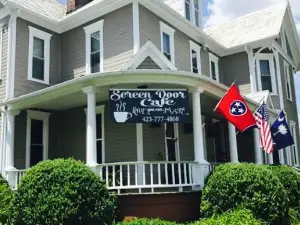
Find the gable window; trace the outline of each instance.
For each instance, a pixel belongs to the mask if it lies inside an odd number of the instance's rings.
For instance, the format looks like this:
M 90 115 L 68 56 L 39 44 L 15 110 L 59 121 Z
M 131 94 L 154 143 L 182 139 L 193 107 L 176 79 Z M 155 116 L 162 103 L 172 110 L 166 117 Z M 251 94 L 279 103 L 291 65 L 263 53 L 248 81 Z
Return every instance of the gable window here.
M 281 39 L 281 41 L 282 47 L 285 53 L 287 53 L 287 44 L 286 33 L 284 28 L 282 28 L 280 33 Z
M 291 87 L 292 89 L 291 82 L 290 69 L 289 64 L 285 62 L 284 65 L 284 70 L 286 85 L 287 99 L 291 100 L 292 102 L 292 91 Z
M 259 92 L 260 91 L 262 91 L 266 90 L 270 91 L 271 94 L 277 94 L 276 80 L 275 73 L 275 69 L 274 65 L 273 54 L 260 54 L 259 56 L 258 54 L 256 65 L 258 78 L 257 76 Z
M 294 145 L 291 146 L 291 151 L 292 165 L 299 165 L 299 157 L 297 149 L 298 149 L 297 144 L 297 138 L 296 127 L 296 123 L 294 121 L 290 121 L 290 131 L 294 141 Z
M 103 26 L 104 20 L 102 20 L 88 26 L 84 27 L 86 38 L 85 36 L 86 52 L 86 74 L 96 73 L 101 72 L 103 72 Z
M 174 64 L 175 64 L 174 47 L 174 36 L 175 30 L 162 22 L 160 22 L 161 41 L 161 50 L 162 52 L 168 60 L 169 60 Z
M 201 4 L 200 0 L 184 0 L 185 2 L 185 15 L 187 20 L 188 20 L 198 27 L 200 27 L 201 23 Z
M 105 106 L 103 105 L 96 107 L 96 137 L 97 155 L 97 163 L 100 164 L 104 163 L 105 161 L 105 151 L 104 126 L 105 117 L 104 116 Z M 85 110 L 86 112 L 86 109 Z
M 191 68 L 191 72 L 198 74 L 201 74 L 201 60 L 200 55 L 201 47 L 195 43 L 191 41 L 190 42 L 190 52 Z
M 50 114 L 45 112 L 36 111 L 28 110 L 27 113 L 27 120 L 26 143 L 26 168 L 28 168 L 35 165 L 41 161 L 46 160 L 48 157 L 48 150 L 49 122 L 49 118 Z
M 219 64 L 219 58 L 211 53 L 209 53 L 209 57 L 210 69 L 210 78 L 219 82 L 219 67 L 218 62 Z
M 29 43 L 28 66 L 28 80 L 30 80 L 46 84 L 49 84 L 50 62 L 50 40 L 52 35 L 43 31 L 37 29 L 30 26 L 29 27 Z

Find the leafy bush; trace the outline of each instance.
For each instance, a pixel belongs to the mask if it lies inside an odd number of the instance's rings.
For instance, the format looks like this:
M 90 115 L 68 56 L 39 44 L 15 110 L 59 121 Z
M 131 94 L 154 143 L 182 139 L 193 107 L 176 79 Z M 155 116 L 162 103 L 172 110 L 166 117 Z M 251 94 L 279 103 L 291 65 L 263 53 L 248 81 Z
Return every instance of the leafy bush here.
M 66 225 L 85 224 L 102 224 L 104 225 L 113 223 L 116 206 L 115 198 L 110 196 L 104 183 L 87 167 L 83 163 L 70 159 L 59 159 L 51 161 L 50 160 L 42 162 L 28 170 L 23 178 L 13 199 L 13 207 L 11 223 L 20 225 L 24 224 L 29 225 L 37 224 L 54 225 L 62 224 Z
M 212 216 L 215 214 L 220 214 L 231 209 L 239 207 L 248 209 L 252 211 L 255 217 L 270 222 L 278 220 L 283 217 L 287 216 L 288 207 L 286 191 L 276 175 L 275 175 L 268 169 L 258 165 L 250 164 L 223 164 L 225 165 L 218 166 L 208 181 L 208 183 L 203 191 L 201 205 L 202 215 L 207 218 Z
M 279 179 L 283 185 L 287 192 L 287 196 L 289 201 L 289 207 L 297 209 L 297 207 L 300 212 L 300 175 L 297 171 L 290 167 L 286 166 L 268 166 Z
M 240 210 L 228 211 L 218 216 L 215 216 L 207 219 L 201 220 L 193 224 L 194 225 L 259 225 L 263 224 L 263 223 L 256 219 L 254 217 L 251 211 L 250 210 L 242 209 L 238 209 Z
M 300 225 L 300 211 L 298 210 L 297 210 L 290 208 L 289 211 L 289 218 L 291 225 Z
M 131 220 L 121 222 L 116 224 L 117 225 L 176 225 L 176 223 L 175 222 L 171 222 L 165 221 L 158 219 L 148 219 L 144 218 L 140 219 L 136 218 L 137 219 L 129 219 Z
M 6 224 L 9 216 L 10 210 L 10 204 L 12 196 L 12 192 L 10 187 L 7 181 L 0 175 L 0 224 Z

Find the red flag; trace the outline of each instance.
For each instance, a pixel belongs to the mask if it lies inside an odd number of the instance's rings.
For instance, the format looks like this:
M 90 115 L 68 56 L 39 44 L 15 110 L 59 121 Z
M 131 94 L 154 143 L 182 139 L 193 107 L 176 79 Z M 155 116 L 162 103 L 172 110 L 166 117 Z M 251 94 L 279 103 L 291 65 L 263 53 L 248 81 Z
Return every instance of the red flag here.
M 232 85 L 227 92 L 219 102 L 214 110 L 222 115 L 230 122 L 241 132 L 243 132 L 249 128 L 255 126 L 256 124 L 255 118 L 254 118 L 245 101 L 240 94 L 238 89 L 236 85 L 232 83 Z

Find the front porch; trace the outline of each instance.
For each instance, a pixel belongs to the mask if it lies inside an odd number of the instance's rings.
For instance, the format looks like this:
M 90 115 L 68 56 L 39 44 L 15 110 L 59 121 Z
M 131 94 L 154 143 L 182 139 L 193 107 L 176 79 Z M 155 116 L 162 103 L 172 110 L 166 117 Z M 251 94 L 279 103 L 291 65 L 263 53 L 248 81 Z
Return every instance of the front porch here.
M 42 95 L 34 100 L 28 98 L 28 105 L 21 101 L 10 104 L 9 109 L 5 115 L 7 123 L 5 157 L 7 159 L 2 174 L 6 176 L 12 188 L 16 189 L 26 170 L 40 161 L 50 159 L 72 157 L 85 162 L 98 175 L 105 181 L 109 190 L 122 194 L 166 192 L 182 192 L 203 189 L 205 179 L 215 163 L 230 162 L 262 162 L 263 158 L 262 152 L 258 147 L 258 152 L 252 150 L 257 148 L 256 134 L 252 132 L 237 136 L 235 128 L 213 112 L 214 107 L 222 95 L 226 91 L 213 82 L 197 77 L 185 75 L 175 76 L 178 80 L 172 80 L 173 84 L 162 83 L 162 80 L 171 79 L 172 75 L 157 74 L 153 72 L 143 81 L 144 71 L 139 74 L 139 80 L 129 79 L 121 85 L 117 78 L 116 83 L 107 84 L 105 76 L 86 87 L 82 87 L 83 83 L 79 87 L 72 89 L 72 93 L 54 96 L 55 89 L 50 88 L 51 98 Z M 113 88 L 134 88 L 146 84 L 149 89 L 189 89 L 190 121 L 186 123 L 172 124 L 118 124 L 110 120 L 108 106 L 108 89 Z M 190 84 L 181 77 L 191 78 Z

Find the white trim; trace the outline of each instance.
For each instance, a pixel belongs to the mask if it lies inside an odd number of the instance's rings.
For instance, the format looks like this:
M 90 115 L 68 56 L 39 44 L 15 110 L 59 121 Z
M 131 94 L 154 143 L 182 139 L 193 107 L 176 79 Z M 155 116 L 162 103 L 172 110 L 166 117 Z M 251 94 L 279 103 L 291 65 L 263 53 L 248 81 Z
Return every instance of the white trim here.
M 284 72 L 285 78 L 284 76 L 285 80 L 286 92 L 286 96 L 289 101 L 293 101 L 292 91 L 291 78 L 290 70 L 290 66 L 285 60 L 284 62 Z M 288 84 L 289 86 L 289 92 L 288 89 Z M 290 94 L 290 98 L 289 96 Z
M 215 65 L 216 81 L 219 82 L 220 82 L 219 79 L 219 58 L 213 54 L 211 53 L 209 53 L 209 62 L 210 74 L 210 78 L 213 79 L 212 77 L 212 73 L 211 62 L 214 62 L 215 64 Z
M 104 60 L 104 53 L 103 34 L 103 28 L 104 20 L 100 20 L 100 21 L 94 23 L 87 26 L 83 28 L 85 32 L 85 43 L 86 61 L 86 74 L 91 74 L 91 64 L 90 60 L 91 48 L 91 34 L 92 34 L 99 31 L 100 33 L 100 66 L 99 71 L 102 72 L 103 72 L 104 64 L 103 66 Z
M 30 26 L 28 26 L 29 30 L 29 42 L 28 61 L 28 74 L 27 79 L 32 81 L 49 85 L 50 67 L 50 42 L 52 35 L 43 31 L 42 31 Z M 44 41 L 44 59 L 43 57 L 44 63 L 44 79 L 42 80 L 35 78 L 32 76 L 33 70 L 33 53 L 34 41 L 34 37 L 41 39 Z
M 157 48 L 149 39 L 142 47 L 138 53 L 124 66 L 122 70 L 128 70 L 135 69 L 148 57 L 149 57 L 163 70 L 172 70 L 176 71 L 177 69 Z
M 281 71 L 279 58 L 279 54 L 276 48 L 274 50 L 273 48 L 275 58 L 276 68 L 277 79 L 279 92 L 280 106 L 281 109 L 285 108 L 284 107 L 283 90 L 282 80 L 281 75 Z
M 8 25 L 8 39 L 7 58 L 7 71 L 6 78 L 7 76 L 6 85 L 6 99 L 10 99 L 14 97 L 14 92 L 15 72 L 15 68 L 16 48 L 16 27 L 17 19 L 19 12 L 20 11 L 13 11 L 11 12 L 10 13 L 10 17 Z
M 193 63 L 192 58 L 193 60 L 192 51 L 192 50 L 196 52 L 197 62 L 197 64 L 198 74 L 202 74 L 201 65 L 201 47 L 197 44 L 190 40 L 189 42 L 190 46 L 190 60 L 191 68 L 191 72 L 193 72 Z
M 295 165 L 299 166 L 300 164 L 299 153 L 297 140 L 296 123 L 296 122 L 290 120 L 290 128 L 292 131 L 294 143 L 294 146 L 291 146 L 292 155 L 293 159 L 296 159 Z M 294 153 L 293 147 L 295 147 L 295 151 Z
M 100 106 L 96 106 L 96 115 L 99 114 L 101 114 L 101 122 L 102 128 L 101 126 L 102 133 L 101 131 L 102 135 L 102 164 L 105 163 L 105 154 L 106 156 L 105 151 L 105 105 L 98 105 Z M 86 115 L 87 112 L 87 108 L 84 109 Z M 97 127 L 97 124 L 96 125 Z M 96 138 L 97 140 L 97 137 Z
M 0 27 L 0 80 L 2 80 L 2 57 L 3 53 L 2 55 L 3 49 L 3 24 L 1 24 Z
M 284 28 L 285 27 L 282 27 L 280 33 L 281 40 L 282 48 L 283 49 L 286 54 L 287 52 L 287 43 L 286 36 L 286 32 Z
M 133 22 L 133 32 L 134 50 L 134 54 L 136 54 L 140 49 L 140 32 L 139 11 L 139 3 L 136 1 L 135 0 L 132 4 Z
M 170 50 L 171 62 L 174 66 L 175 64 L 175 54 L 174 37 L 175 29 L 172 28 L 161 21 L 158 23 L 160 24 L 160 28 L 161 44 L 161 51 L 163 54 L 164 56 L 163 45 L 163 33 L 166 33 L 170 38 Z
M 274 56 L 273 54 L 261 53 L 256 58 L 257 77 L 258 83 L 258 89 L 259 91 L 263 91 L 262 88 L 261 76 L 260 65 L 260 60 L 268 60 L 269 62 L 271 80 L 272 90 L 274 92 L 270 92 L 271 95 L 276 94 L 274 95 L 278 94 L 277 90 L 276 77 L 274 61 Z
M 29 168 L 30 166 L 30 157 L 31 151 L 30 153 L 31 139 L 31 119 L 43 121 L 43 160 L 47 160 L 48 159 L 48 155 L 49 131 L 49 119 L 50 113 L 38 111 L 31 110 L 27 110 L 27 117 L 26 136 L 26 168 Z

